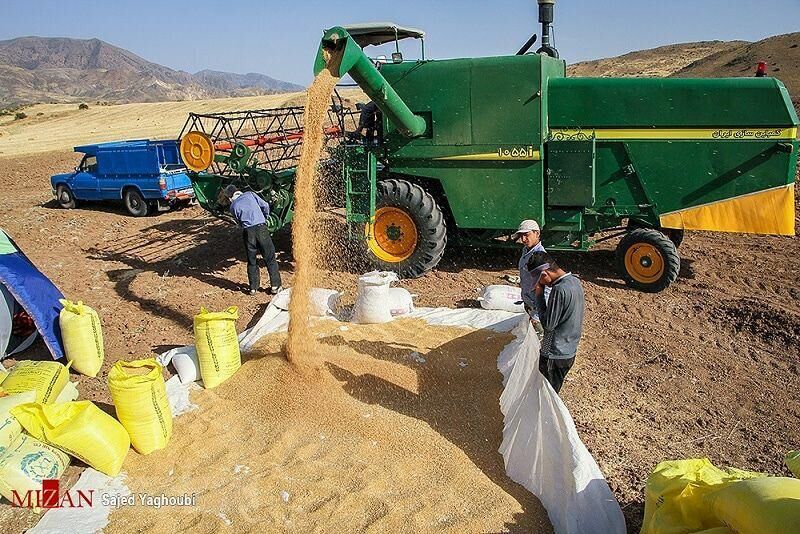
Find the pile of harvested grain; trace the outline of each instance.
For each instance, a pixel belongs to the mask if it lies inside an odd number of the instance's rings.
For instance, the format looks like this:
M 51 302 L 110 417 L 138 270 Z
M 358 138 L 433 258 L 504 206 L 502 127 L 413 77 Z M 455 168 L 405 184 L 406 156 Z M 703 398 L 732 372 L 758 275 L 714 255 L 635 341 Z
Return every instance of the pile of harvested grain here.
M 131 453 L 124 467 L 130 491 L 172 495 L 197 493 L 197 506 L 168 508 L 126 507 L 112 513 L 108 530 L 213 531 L 227 526 L 238 531 L 303 531 L 352 532 L 370 529 L 378 532 L 421 531 L 479 532 L 511 530 L 550 532 L 546 513 L 536 498 L 506 477 L 502 459 L 497 450 L 503 433 L 498 401 L 502 384 L 495 358 L 512 336 L 483 330 L 431 326 L 417 320 L 402 319 L 386 325 L 346 325 L 333 321 L 314 322 L 311 332 L 318 340 L 318 356 L 324 365 L 318 381 L 310 388 L 280 354 L 286 334 L 274 334 L 261 339 L 235 376 L 217 388 L 191 394 L 200 409 L 177 418 L 170 449 L 146 456 Z
M 314 341 L 310 334 L 308 322 L 310 311 L 309 293 L 316 280 L 316 246 L 319 241 L 313 230 L 313 222 L 316 212 L 316 180 L 318 163 L 324 143 L 323 124 L 326 118 L 332 92 L 339 78 L 331 73 L 337 71 L 341 53 L 328 57 L 328 68 L 322 70 L 315 79 L 309 89 L 304 116 L 304 135 L 294 192 L 295 199 L 292 226 L 293 254 L 295 261 L 295 268 L 290 310 L 289 338 L 287 344 L 287 356 L 292 363 L 308 365 L 313 362 L 308 358 L 314 351 Z

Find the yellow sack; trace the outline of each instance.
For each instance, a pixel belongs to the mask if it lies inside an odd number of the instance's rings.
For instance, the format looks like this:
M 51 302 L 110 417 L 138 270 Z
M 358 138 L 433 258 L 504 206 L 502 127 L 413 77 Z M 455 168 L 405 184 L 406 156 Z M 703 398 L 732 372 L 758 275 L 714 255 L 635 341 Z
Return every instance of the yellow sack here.
M 33 402 L 36 397 L 36 391 L 30 391 L 11 395 L 5 395 L 0 398 L 0 456 L 22 432 L 22 428 L 19 423 L 9 412 L 12 408 L 18 405 Z
M 130 439 L 126 430 L 118 421 L 87 400 L 49 405 L 33 403 L 16 406 L 10 411 L 28 434 L 77 458 L 106 475 L 115 476 L 119 473 L 130 446 Z
M 194 317 L 194 329 L 196 348 L 202 380 L 206 389 L 214 388 L 226 380 L 236 372 L 241 365 L 241 357 L 235 323 L 238 318 L 238 307 L 230 307 L 222 312 L 208 312 L 205 308 L 201 308 L 201 312 Z
M 0 385 L 8 375 L 9 373 L 9 371 L 5 369 L 1 364 L 0 367 Z
M 162 375 L 163 367 L 153 358 L 128 362 L 119 361 L 109 371 L 109 387 L 118 418 L 128 433 L 133 446 L 140 454 L 147 454 L 165 447 L 171 436 L 173 423 L 171 410 L 167 399 L 165 383 Z
M 17 438 L 0 458 L 0 494 L 11 502 L 15 502 L 13 492 L 20 498 L 25 499 L 27 492 L 34 492 L 42 489 L 42 481 L 46 479 L 51 480 L 60 478 L 70 462 L 69 457 L 62 452 L 23 433 Z M 31 495 L 31 504 L 37 506 L 35 495 Z
M 800 451 L 796 450 L 793 450 L 786 453 L 784 461 L 787 467 L 791 472 L 794 476 L 800 478 Z
M 707 459 L 689 459 L 660 462 L 648 478 L 646 487 L 644 519 L 641 530 L 641 534 L 661 534 L 694 532 L 726 525 L 713 512 L 704 500 L 705 496 L 734 482 L 744 479 L 765 476 L 761 474 L 733 469 L 722 470 L 716 467 Z
M 32 390 L 36 391 L 36 402 L 47 404 L 54 402 L 68 381 L 69 374 L 68 370 L 69 364 L 65 366 L 57 362 L 24 360 L 18 363 L 13 367 L 1 386 L 9 394 L 20 393 Z
M 708 497 L 707 500 L 717 517 L 736 532 L 764 534 L 795 534 L 800 528 L 800 480 L 786 477 L 766 477 L 733 483 Z
M 59 321 L 66 358 L 68 362 L 72 363 L 72 368 L 85 375 L 95 377 L 102 367 L 104 356 L 103 336 L 99 317 L 96 311 L 88 306 L 84 305 L 82 301 L 75 303 L 62 298 L 59 302 L 64 306 L 59 315 Z

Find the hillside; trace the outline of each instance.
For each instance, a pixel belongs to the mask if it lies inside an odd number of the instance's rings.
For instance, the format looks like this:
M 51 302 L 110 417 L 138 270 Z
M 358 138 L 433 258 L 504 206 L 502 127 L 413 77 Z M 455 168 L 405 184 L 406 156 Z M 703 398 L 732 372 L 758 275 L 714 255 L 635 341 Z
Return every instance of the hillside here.
M 63 38 L 22 37 L 0 42 L 0 108 L 23 104 L 43 102 L 86 102 L 102 101 L 118 103 L 190 100 L 220 97 L 265 94 L 303 90 L 300 86 L 258 74 L 240 74 L 212 71 L 202 71 L 196 74 L 175 70 L 146 60 L 128 51 L 97 39 L 88 40 Z
M 615 77 L 752 77 L 760 60 L 768 63 L 768 75 L 780 79 L 790 92 L 796 107 L 800 108 L 800 32 L 775 36 L 756 42 L 732 41 L 727 42 L 717 41 L 677 44 L 628 53 L 617 57 L 577 63 L 567 68 L 570 76 Z
M 786 86 L 796 103 L 800 102 L 800 32 L 771 37 L 758 42 L 746 43 L 716 52 L 690 64 L 671 74 L 672 77 L 730 77 L 753 76 L 758 61 L 766 61 L 768 66 L 768 75 L 780 79 Z
M 663 77 L 668 76 L 689 65 L 710 55 L 737 47 L 745 42 L 741 41 L 705 41 L 700 42 L 676 44 L 638 51 L 631 52 L 620 56 L 576 63 L 568 66 L 568 76 L 593 77 Z
M 0 116 L 0 157 L 57 150 L 71 150 L 74 146 L 91 143 L 137 138 L 166 139 L 177 137 L 190 112 L 205 113 L 305 105 L 306 92 L 295 92 L 267 95 L 175 102 L 137 103 L 98 106 L 90 104 L 88 109 L 80 110 L 76 104 L 39 104 L 24 108 L 28 118 L 15 121 L 13 116 Z M 364 93 L 357 89 L 351 88 L 339 91 L 346 102 L 366 101 Z

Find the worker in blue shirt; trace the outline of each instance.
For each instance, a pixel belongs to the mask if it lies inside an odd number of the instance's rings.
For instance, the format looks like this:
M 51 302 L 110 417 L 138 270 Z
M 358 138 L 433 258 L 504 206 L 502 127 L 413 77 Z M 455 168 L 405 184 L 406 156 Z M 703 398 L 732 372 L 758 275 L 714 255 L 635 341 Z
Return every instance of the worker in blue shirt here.
M 231 184 L 224 189 L 225 196 L 230 200 L 230 212 L 243 230 L 243 237 L 247 258 L 247 267 L 250 295 L 255 295 L 260 285 L 260 273 L 257 261 L 257 254 L 260 252 L 266 264 L 270 279 L 270 293 L 274 295 L 280 290 L 282 285 L 273 242 L 266 224 L 266 219 L 269 215 L 270 211 L 269 205 L 261 198 L 252 191 L 242 192 Z

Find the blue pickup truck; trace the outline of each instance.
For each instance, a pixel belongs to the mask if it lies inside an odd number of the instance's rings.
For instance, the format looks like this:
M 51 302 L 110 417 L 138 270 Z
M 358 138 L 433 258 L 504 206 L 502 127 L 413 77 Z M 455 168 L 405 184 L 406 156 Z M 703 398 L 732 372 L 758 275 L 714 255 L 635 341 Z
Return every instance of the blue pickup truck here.
M 51 176 L 52 190 L 58 204 L 65 209 L 74 208 L 78 201 L 122 200 L 128 212 L 135 216 L 144 216 L 153 211 L 165 211 L 175 206 L 190 203 L 195 197 L 191 181 L 180 158 L 177 141 L 130 140 L 74 147 L 76 152 L 84 154 L 80 164 L 73 172 Z

